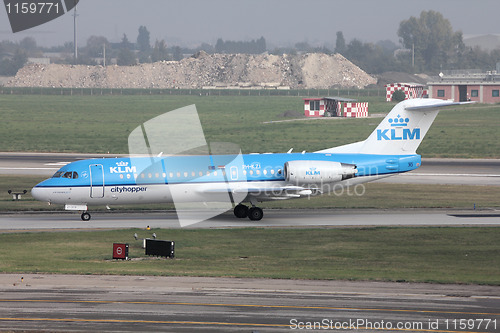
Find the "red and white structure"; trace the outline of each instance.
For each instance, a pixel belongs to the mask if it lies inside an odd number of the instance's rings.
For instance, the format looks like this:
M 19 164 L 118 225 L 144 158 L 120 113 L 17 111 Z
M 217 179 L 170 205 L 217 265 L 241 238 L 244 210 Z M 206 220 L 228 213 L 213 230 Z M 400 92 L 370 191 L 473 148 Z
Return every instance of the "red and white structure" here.
M 423 98 L 427 93 L 423 85 L 416 83 L 394 83 L 385 85 L 386 89 L 386 101 L 392 101 L 392 96 L 395 91 L 400 90 L 405 93 L 405 99 L 419 98 Z
M 338 103 L 343 104 L 342 108 L 340 106 L 339 109 L 344 109 L 343 110 L 343 115 L 344 117 L 357 118 L 364 118 L 368 117 L 368 103 L 366 102 L 361 103 L 359 102 L 351 103 L 353 102 L 346 102 L 342 103 Z
M 321 98 L 306 98 L 308 99 L 304 99 L 304 112 L 306 117 L 323 117 L 325 112 L 326 100 L 327 99 Z
M 361 103 L 356 101 L 356 100 L 338 97 L 323 97 L 321 98 L 304 98 L 304 113 L 306 117 L 329 117 L 333 116 L 340 117 L 350 117 L 355 118 L 368 117 L 368 103 Z

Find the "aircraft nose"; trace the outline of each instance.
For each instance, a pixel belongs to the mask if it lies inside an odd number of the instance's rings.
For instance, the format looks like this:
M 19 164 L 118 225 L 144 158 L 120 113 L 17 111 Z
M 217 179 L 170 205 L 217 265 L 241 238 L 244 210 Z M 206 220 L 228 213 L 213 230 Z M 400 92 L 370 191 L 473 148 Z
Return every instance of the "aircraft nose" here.
M 31 189 L 31 194 L 34 199 L 41 201 L 49 201 L 48 197 L 46 193 L 46 189 L 42 188 L 37 185 Z

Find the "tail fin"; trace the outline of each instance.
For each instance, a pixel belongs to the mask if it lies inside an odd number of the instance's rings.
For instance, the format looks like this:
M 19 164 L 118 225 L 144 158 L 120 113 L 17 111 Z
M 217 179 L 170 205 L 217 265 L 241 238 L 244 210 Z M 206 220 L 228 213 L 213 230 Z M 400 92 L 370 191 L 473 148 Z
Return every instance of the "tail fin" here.
M 377 127 L 365 141 L 339 147 L 328 149 L 320 152 L 338 153 L 342 152 L 347 153 L 379 154 L 390 155 L 398 155 L 415 154 L 418 147 L 422 141 L 438 113 L 441 108 L 456 105 L 467 104 L 470 102 L 456 102 L 437 99 L 410 99 L 398 103 Z

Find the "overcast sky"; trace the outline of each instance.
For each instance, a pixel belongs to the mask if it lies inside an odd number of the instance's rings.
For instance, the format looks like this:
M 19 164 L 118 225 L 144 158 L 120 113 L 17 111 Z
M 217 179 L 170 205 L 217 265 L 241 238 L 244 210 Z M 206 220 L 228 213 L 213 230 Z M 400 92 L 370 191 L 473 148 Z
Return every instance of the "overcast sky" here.
M 150 33 L 152 45 L 156 39 L 165 39 L 168 45 L 195 46 L 204 42 L 215 44 L 218 37 L 227 40 L 250 40 L 265 36 L 268 46 L 284 46 L 306 41 L 315 46 L 334 45 L 337 31 L 342 31 L 347 42 L 356 37 L 365 42 L 374 42 L 387 39 L 398 42 L 397 30 L 401 21 L 413 16 L 418 17 L 423 10 L 434 10 L 442 13 L 451 23 L 454 30 L 460 30 L 466 35 L 500 34 L 500 0 L 296 0 L 80 0 L 78 7 L 78 45 L 85 45 L 88 38 L 93 35 L 104 36 L 113 42 L 120 41 L 125 32 L 130 41 L 136 41 L 139 26 L 145 25 Z M 61 45 L 68 41 L 73 41 L 73 20 L 72 13 L 64 15 L 50 22 L 23 32 L 12 34 L 4 6 L 0 10 L 0 40 L 9 40 L 18 41 L 27 36 L 33 36 L 39 45 L 48 46 Z

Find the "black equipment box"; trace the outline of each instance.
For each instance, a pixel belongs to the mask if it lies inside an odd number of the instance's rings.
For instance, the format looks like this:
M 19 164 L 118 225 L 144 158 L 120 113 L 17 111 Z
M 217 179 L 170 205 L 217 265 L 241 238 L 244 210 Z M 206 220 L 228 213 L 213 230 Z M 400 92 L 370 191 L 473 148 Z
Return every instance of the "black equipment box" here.
M 165 257 L 174 258 L 174 248 L 175 244 L 173 241 L 169 241 L 150 239 L 145 239 L 146 244 L 145 249 L 145 254 L 148 255 L 158 256 Z

